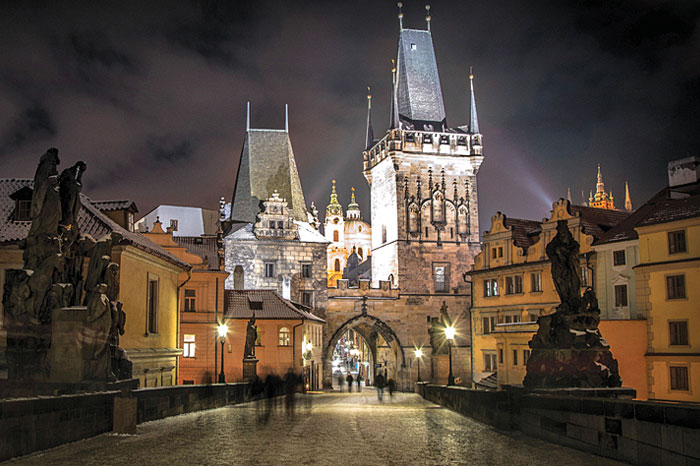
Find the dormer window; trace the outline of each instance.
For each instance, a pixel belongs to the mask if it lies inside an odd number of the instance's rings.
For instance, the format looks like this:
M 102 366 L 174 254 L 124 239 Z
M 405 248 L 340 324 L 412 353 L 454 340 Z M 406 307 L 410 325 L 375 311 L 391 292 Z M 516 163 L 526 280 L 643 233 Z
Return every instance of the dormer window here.
M 178 220 L 176 219 L 171 219 L 170 222 L 170 227 L 171 231 L 178 231 Z
M 15 208 L 12 217 L 12 221 L 31 221 L 31 202 L 33 191 L 30 187 L 26 186 L 11 194 L 9 197 L 15 201 Z
M 20 199 L 16 201 L 14 219 L 16 221 L 31 221 L 31 200 L 24 200 Z

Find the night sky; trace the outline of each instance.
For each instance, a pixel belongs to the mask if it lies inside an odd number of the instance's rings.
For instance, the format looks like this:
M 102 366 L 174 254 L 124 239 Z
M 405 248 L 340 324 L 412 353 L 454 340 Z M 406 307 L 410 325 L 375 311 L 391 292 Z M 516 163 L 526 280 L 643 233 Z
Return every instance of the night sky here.
M 0 177 L 32 177 L 40 155 L 50 146 L 59 147 L 63 169 L 81 158 L 88 163 L 84 192 L 94 199 L 135 199 L 142 216 L 158 204 L 216 207 L 221 195 L 230 201 L 245 130 L 245 104 L 251 100 L 253 128 L 283 128 L 285 103 L 290 105 L 290 134 L 306 198 L 322 209 L 327 204 L 331 178 L 337 178 L 341 203 L 348 204 L 351 185 L 356 187 L 365 218 L 369 218 L 367 185 L 360 170 L 365 131 L 367 85 L 372 85 L 375 135 L 382 135 L 388 125 L 392 60 L 396 54 L 398 26 L 395 1 L 277 2 L 120 2 L 106 6 L 99 2 L 53 2 L 50 8 L 26 1 L 0 7 Z M 468 121 L 468 66 L 474 66 L 477 105 L 486 155 L 478 178 L 482 232 L 490 227 L 490 216 L 499 210 L 511 216 L 538 219 L 548 215 L 551 203 L 571 189 L 576 202 L 595 185 L 596 164 L 600 162 L 607 188 L 613 190 L 620 208 L 624 200 L 624 180 L 628 180 L 636 207 L 666 184 L 666 162 L 700 152 L 700 3 L 696 0 L 649 1 L 639 0 L 563 1 L 474 0 L 454 2 L 432 1 L 432 28 L 449 125 L 455 127 Z M 404 26 L 425 29 L 424 2 L 404 1 Z

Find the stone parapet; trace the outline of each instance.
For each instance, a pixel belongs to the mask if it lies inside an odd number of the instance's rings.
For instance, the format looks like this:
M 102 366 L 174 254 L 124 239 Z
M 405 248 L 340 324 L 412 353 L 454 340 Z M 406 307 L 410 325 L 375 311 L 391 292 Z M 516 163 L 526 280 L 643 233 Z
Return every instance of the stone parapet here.
M 700 464 L 700 406 L 687 404 L 654 402 L 610 398 L 611 390 L 603 391 L 595 396 L 576 396 L 574 391 L 563 396 L 538 394 L 521 390 L 488 391 L 428 384 L 419 384 L 417 391 L 426 399 L 468 416 L 503 429 L 514 430 L 555 443 L 634 464 L 664 465 L 669 464 Z

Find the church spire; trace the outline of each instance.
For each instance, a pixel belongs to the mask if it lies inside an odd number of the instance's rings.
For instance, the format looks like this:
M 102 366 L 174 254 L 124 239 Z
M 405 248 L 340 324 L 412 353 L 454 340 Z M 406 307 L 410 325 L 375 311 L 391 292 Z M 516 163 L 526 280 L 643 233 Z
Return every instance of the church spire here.
M 604 184 L 602 178 L 600 166 L 600 164 L 598 164 L 597 169 L 597 179 L 596 190 L 596 194 L 600 193 L 604 193 Z
M 570 204 L 573 204 L 571 192 L 570 186 L 567 191 L 567 198 Z
M 625 205 L 625 210 L 631 213 L 633 209 L 630 195 L 628 182 L 626 180 L 625 185 L 625 202 L 624 207 Z
M 470 134 L 480 134 L 478 120 L 473 82 L 474 74 L 473 76 L 472 67 L 470 67 L 470 72 L 469 76 L 470 84 L 470 108 L 469 131 Z
M 431 32 L 431 20 L 430 9 L 430 5 L 426 5 L 425 7 L 426 11 L 426 15 L 427 31 L 430 32 Z
M 347 205 L 346 215 L 348 219 L 360 219 L 360 205 L 356 202 L 355 193 L 355 189 L 353 186 L 351 189 L 351 202 Z
M 396 61 L 392 58 L 392 82 L 391 105 L 391 114 L 390 129 L 397 129 L 399 126 L 398 120 L 398 116 L 396 88 L 396 79 L 397 75 L 396 71 Z
M 368 102 L 367 117 L 366 142 L 366 146 L 365 150 L 369 150 L 372 146 L 374 142 L 374 136 L 371 119 L 371 102 L 372 100 L 371 89 L 368 85 L 368 93 L 367 98 Z

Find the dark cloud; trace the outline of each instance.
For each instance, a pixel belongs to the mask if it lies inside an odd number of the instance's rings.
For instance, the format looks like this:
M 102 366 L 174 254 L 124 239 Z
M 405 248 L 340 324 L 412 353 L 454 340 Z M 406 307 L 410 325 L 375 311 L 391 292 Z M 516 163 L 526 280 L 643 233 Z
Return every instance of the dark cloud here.
M 290 134 L 306 198 L 323 210 L 328 200 L 331 179 L 337 178 L 340 201 L 347 204 L 354 185 L 365 217 L 369 219 L 369 191 L 362 173 L 366 110 L 366 85 L 372 85 L 374 134 L 381 137 L 388 125 L 391 82 L 390 61 L 396 54 L 398 24 L 394 2 L 154 1 L 146 2 L 64 2 L 31 7 L 19 3 L 4 8 L 0 20 L 0 150 L 0 172 L 5 176 L 31 176 L 39 156 L 51 145 L 59 147 L 65 165 L 81 159 L 88 163 L 84 190 L 99 199 L 133 197 L 144 213 L 161 203 L 216 207 L 220 195 L 230 199 L 245 129 L 245 102 L 252 101 L 254 127 L 281 128 L 284 123 L 284 104 L 289 104 Z M 488 228 L 490 216 L 499 210 L 514 216 L 538 219 L 548 214 L 552 202 L 571 188 L 575 199 L 595 187 L 595 167 L 600 162 L 606 184 L 621 201 L 626 179 L 637 206 L 665 184 L 665 163 L 700 149 L 700 4 L 694 0 L 591 0 L 583 2 L 493 0 L 472 2 L 432 1 L 433 33 L 449 125 L 464 125 L 468 110 L 467 70 L 473 65 L 485 160 L 479 174 L 481 230 Z M 425 28 L 423 4 L 404 2 L 405 27 Z
M 0 141 L 0 154 L 19 149 L 28 141 L 45 141 L 56 135 L 56 130 L 55 125 L 47 109 L 40 105 L 35 103 L 25 109 L 15 118 L 8 125 Z
M 190 160 L 194 154 L 193 144 L 187 140 L 172 140 L 169 138 L 150 138 L 147 143 L 149 152 L 153 157 L 156 162 L 179 163 Z

